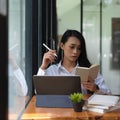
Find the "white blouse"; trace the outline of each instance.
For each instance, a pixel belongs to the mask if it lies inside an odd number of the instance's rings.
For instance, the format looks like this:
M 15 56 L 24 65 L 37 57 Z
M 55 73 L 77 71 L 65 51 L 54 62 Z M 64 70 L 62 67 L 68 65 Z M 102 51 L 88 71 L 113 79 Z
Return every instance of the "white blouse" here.
M 54 64 L 49 66 L 46 70 L 42 70 L 40 67 L 37 74 L 39 76 L 40 75 L 57 76 L 58 75 L 59 76 L 63 75 L 70 76 L 74 76 L 75 74 L 75 70 L 78 65 L 75 65 L 77 66 L 73 68 L 72 72 L 67 71 L 61 64 L 61 62 L 58 64 Z M 105 83 L 105 82 L 101 74 L 98 74 L 97 78 L 95 80 L 95 84 L 98 85 L 99 88 L 99 92 L 103 94 L 109 94 L 112 92 L 110 90 Z M 83 86 L 81 86 L 82 88 L 82 93 L 85 94 L 87 93 L 87 90 L 83 88 Z

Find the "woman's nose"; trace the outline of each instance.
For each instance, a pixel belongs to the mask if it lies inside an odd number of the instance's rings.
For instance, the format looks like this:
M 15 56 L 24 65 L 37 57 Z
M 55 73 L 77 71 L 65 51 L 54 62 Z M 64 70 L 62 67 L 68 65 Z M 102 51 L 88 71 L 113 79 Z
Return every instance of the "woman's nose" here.
M 77 49 L 78 48 L 74 48 L 73 52 L 76 53 L 78 52 Z

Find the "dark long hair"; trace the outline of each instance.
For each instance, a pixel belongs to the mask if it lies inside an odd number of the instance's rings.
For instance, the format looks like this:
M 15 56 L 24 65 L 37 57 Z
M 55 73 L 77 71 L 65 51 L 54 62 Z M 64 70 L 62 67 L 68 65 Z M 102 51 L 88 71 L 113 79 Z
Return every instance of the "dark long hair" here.
M 78 58 L 78 62 L 79 66 L 84 67 L 90 67 L 91 63 L 89 61 L 87 57 L 86 47 L 85 42 L 85 40 L 82 34 L 76 30 L 67 30 L 63 35 L 61 39 L 61 43 L 65 44 L 69 38 L 70 37 L 75 37 L 80 40 L 81 46 L 81 52 L 79 57 Z M 59 46 L 58 55 L 57 63 L 59 63 L 62 58 L 62 50 Z

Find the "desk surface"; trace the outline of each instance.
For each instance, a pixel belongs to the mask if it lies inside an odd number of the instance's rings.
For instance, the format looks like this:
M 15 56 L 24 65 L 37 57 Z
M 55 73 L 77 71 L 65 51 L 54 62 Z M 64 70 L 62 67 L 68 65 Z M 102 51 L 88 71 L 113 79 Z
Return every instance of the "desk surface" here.
M 21 118 L 21 120 L 79 120 L 77 119 L 82 120 L 120 120 L 120 109 L 113 112 L 111 112 L 103 114 L 92 112 L 87 111 L 79 112 L 73 112 L 75 111 L 71 108 L 45 108 L 35 107 L 36 98 L 34 95 L 27 107 Z M 86 97 L 85 98 L 86 100 Z

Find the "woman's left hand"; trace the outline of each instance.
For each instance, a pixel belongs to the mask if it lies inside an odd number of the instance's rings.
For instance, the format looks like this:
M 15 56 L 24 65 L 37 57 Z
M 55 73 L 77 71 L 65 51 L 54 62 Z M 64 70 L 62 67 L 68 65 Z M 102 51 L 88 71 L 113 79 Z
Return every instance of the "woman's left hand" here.
M 87 82 L 84 82 L 82 83 L 84 88 L 92 92 L 95 92 L 97 90 L 97 86 L 94 82 L 94 80 L 90 77 L 89 77 Z

